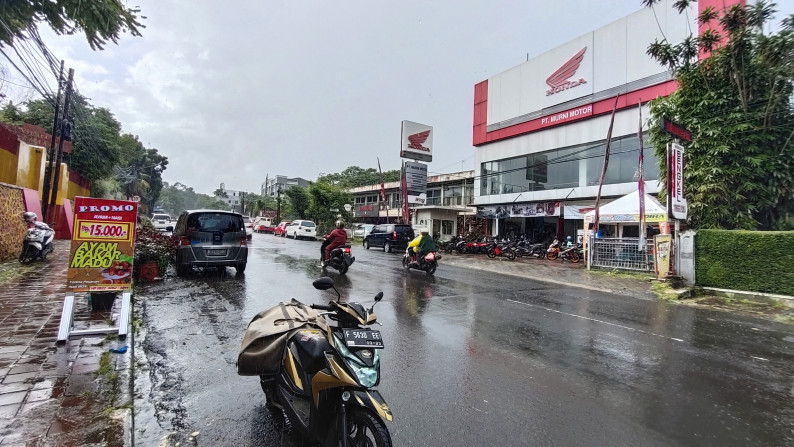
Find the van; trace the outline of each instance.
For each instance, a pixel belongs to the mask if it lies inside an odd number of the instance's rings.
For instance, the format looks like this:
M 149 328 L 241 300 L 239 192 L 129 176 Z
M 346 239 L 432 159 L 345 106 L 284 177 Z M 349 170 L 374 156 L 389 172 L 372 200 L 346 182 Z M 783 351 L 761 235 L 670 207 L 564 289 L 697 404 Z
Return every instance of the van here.
M 382 224 L 374 226 L 368 235 L 364 237 L 363 245 L 366 250 L 372 247 L 381 247 L 388 253 L 395 249 L 404 250 L 410 241 L 414 239 L 414 231 L 410 225 L 406 224 Z
M 238 273 L 244 272 L 247 264 L 248 251 L 246 230 L 243 216 L 238 213 L 219 210 L 189 210 L 180 214 L 173 232 L 172 237 L 177 245 L 175 264 L 178 276 L 183 276 L 190 272 L 193 267 L 234 267 Z

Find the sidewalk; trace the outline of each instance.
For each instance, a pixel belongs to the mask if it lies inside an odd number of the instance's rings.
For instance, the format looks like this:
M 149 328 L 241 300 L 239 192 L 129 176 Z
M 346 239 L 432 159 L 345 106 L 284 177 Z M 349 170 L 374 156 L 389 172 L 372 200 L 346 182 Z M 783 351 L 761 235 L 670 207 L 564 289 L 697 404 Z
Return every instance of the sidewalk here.
M 115 410 L 131 402 L 129 391 L 129 354 L 111 354 L 108 349 L 123 346 L 127 343 L 114 336 L 97 335 L 71 339 L 61 345 L 56 342 L 65 293 L 66 275 L 69 252 L 69 241 L 55 241 L 55 250 L 46 262 L 38 261 L 29 266 L 22 266 L 14 260 L 0 265 L 0 447 L 63 446 L 95 445 L 124 446 L 128 435 L 124 423 L 126 410 Z M 75 301 L 74 325 L 78 328 L 105 323 L 112 312 L 92 313 L 87 300 L 78 296 Z
M 491 259 L 481 254 L 442 254 L 441 265 L 449 265 L 509 275 L 564 286 L 574 287 L 625 295 L 642 299 L 655 300 L 658 296 L 652 291 L 650 272 L 647 279 L 633 278 L 628 275 L 618 276 L 611 276 L 605 271 L 587 270 L 583 260 L 575 264 L 568 261 L 531 258 L 518 258 L 514 261 L 499 257 Z

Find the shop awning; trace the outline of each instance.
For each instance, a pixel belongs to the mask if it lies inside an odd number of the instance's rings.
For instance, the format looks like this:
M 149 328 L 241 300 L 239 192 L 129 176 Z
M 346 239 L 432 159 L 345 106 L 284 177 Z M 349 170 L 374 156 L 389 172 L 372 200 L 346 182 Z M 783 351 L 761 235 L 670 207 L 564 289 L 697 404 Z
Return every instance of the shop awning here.
M 612 202 L 601 206 L 599 210 L 600 216 L 599 215 L 600 223 L 639 223 L 639 191 L 634 191 Z M 658 200 L 646 193 L 644 198 L 645 212 L 645 219 L 647 223 L 663 222 L 667 220 L 667 211 L 665 207 L 660 204 Z M 593 222 L 595 217 L 595 209 L 585 214 L 585 222 Z

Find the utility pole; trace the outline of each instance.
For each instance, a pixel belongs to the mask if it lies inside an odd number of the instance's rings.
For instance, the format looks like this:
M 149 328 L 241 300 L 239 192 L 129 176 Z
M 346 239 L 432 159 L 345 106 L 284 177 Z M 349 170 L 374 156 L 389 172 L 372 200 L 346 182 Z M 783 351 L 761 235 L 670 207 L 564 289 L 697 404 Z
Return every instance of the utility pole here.
M 47 153 L 47 164 L 45 168 L 44 184 L 42 194 L 42 218 L 43 222 L 47 223 L 47 217 L 51 183 L 51 178 L 55 155 L 56 132 L 58 132 L 59 114 L 61 91 L 63 83 L 63 74 L 64 62 L 62 59 L 58 80 L 58 91 L 55 104 L 53 126 L 51 136 L 51 143 Z
M 277 201 L 276 220 L 277 224 L 281 222 L 280 215 L 280 205 L 281 201 L 280 197 L 281 193 L 281 188 L 277 188 Z
M 66 89 L 65 93 L 63 115 L 64 119 L 61 124 L 60 129 L 60 140 L 59 142 L 52 189 L 50 200 L 50 208 L 55 209 L 56 202 L 60 178 L 60 175 L 63 152 L 64 132 L 65 127 L 63 121 L 68 119 L 69 107 L 72 90 L 72 86 L 74 70 L 70 68 L 69 71 Z

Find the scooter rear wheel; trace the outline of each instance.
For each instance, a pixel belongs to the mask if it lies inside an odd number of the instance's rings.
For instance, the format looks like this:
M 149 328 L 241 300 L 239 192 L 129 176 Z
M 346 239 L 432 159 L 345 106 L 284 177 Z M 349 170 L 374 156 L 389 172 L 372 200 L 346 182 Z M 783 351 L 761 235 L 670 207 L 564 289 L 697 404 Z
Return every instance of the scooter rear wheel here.
M 373 415 L 368 411 L 361 408 L 352 408 L 347 415 L 347 443 L 348 447 L 391 447 L 392 443 L 389 432 L 381 420 Z M 340 439 L 339 445 L 342 444 Z
M 425 270 L 427 275 L 432 275 L 435 273 L 437 266 L 434 262 L 433 264 L 429 265 Z
M 548 260 L 553 260 L 557 259 L 558 255 L 558 253 L 556 252 L 548 252 L 546 256 Z

